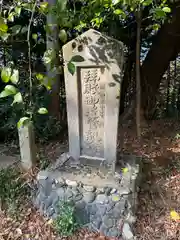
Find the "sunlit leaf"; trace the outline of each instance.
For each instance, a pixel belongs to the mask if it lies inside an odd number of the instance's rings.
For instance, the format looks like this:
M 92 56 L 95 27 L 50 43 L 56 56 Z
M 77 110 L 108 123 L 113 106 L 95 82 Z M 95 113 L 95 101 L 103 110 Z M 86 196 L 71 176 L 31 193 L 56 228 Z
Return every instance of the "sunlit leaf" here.
M 67 42 L 67 34 L 65 30 L 63 29 L 61 30 L 60 30 L 59 34 L 59 38 L 63 43 Z
M 9 33 L 4 33 L 0 32 L 0 36 L 3 41 L 6 41 L 10 35 Z
M 162 10 L 167 13 L 170 13 L 171 11 L 172 10 L 168 7 L 164 7 Z
M 51 219 L 47 221 L 48 226 L 49 225 L 52 225 L 53 223 L 53 219 Z
M 49 3 L 47 2 L 41 2 L 40 5 L 40 9 L 43 13 L 44 12 L 47 10 Z
M 112 199 L 114 202 L 118 202 L 120 200 L 120 196 L 118 194 L 114 194 L 112 195 Z
M 24 126 L 30 122 L 30 118 L 26 117 L 23 117 L 18 121 L 17 126 L 19 128 Z
M 170 212 L 171 219 L 176 220 L 174 221 L 180 220 L 180 214 L 173 210 Z
M 1 72 L 1 77 L 2 81 L 6 83 L 9 82 L 11 75 L 11 68 L 7 67 L 4 67 Z
M 15 12 L 19 17 L 21 13 L 21 7 L 15 7 Z
M 47 114 L 48 112 L 49 111 L 45 108 L 39 108 L 38 113 L 41 114 Z
M 31 11 L 33 9 L 34 5 L 33 3 L 23 3 L 22 5 L 26 10 Z
M 32 38 L 36 41 L 37 40 L 38 36 L 37 34 L 32 34 Z
M 12 83 L 17 84 L 19 80 L 19 71 L 15 69 L 14 68 L 11 76 L 10 79 Z
M 12 95 L 17 93 L 17 88 L 12 85 L 6 85 L 4 90 L 6 90 L 10 92 L 11 92 Z
M 46 88 L 48 90 L 50 90 L 52 88 L 53 82 L 52 78 L 50 78 L 46 76 L 45 75 L 43 80 L 42 83 Z
M 119 4 L 118 3 L 122 0 L 114 0 L 112 1 L 113 5 Z
M 43 60 L 45 64 L 47 64 L 51 63 L 54 58 L 55 58 L 56 54 L 54 50 L 55 49 L 49 49 L 44 53 Z
M 0 94 L 0 98 L 4 98 L 11 95 L 13 94 L 11 92 L 7 90 L 3 90 Z
M 37 72 L 36 77 L 39 81 L 42 81 L 44 79 L 44 75 L 40 73 L 38 73 Z
M 12 11 L 8 16 L 8 21 L 13 22 L 14 22 L 14 13 Z
M 86 60 L 82 57 L 83 56 L 78 55 L 76 55 L 72 57 L 71 60 L 73 62 L 82 62 Z
M 146 0 L 142 2 L 142 5 L 145 6 L 150 6 L 148 5 L 152 4 L 152 0 Z
M 156 31 L 160 28 L 160 25 L 159 24 L 155 24 L 152 26 L 153 30 L 157 30 Z
M 161 18 L 165 17 L 166 15 L 166 13 L 160 8 L 156 8 L 152 10 L 154 13 L 154 17 L 158 19 Z
M 4 33 L 7 33 L 8 29 L 8 25 L 7 25 L 2 17 L 0 17 L 0 31 Z
M 120 9 L 116 9 L 115 11 L 114 9 L 114 14 L 118 15 L 123 14 L 123 11 Z
M 22 96 L 20 92 L 18 92 L 18 93 L 14 95 L 14 99 L 12 105 L 15 103 L 22 103 L 23 101 L 23 100 Z
M 68 69 L 68 71 L 72 74 L 70 75 L 74 75 L 75 71 L 75 66 L 70 60 L 70 63 L 69 61 L 67 65 Z
M 129 172 L 128 171 L 128 168 L 122 168 L 122 172 L 125 173 Z

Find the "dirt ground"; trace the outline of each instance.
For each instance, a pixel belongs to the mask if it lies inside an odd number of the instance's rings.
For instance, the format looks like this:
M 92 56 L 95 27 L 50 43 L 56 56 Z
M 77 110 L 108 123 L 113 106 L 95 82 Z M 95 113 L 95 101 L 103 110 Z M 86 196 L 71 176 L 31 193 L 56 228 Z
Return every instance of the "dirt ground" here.
M 137 215 L 137 222 L 134 230 L 138 240 L 180 240 L 180 220 L 173 220 L 170 215 L 171 211 L 175 211 L 180 214 L 180 134 L 180 122 L 168 120 L 164 121 L 160 120 L 158 121 L 154 121 L 143 126 L 141 142 L 136 140 L 136 131 L 135 126 L 131 127 L 124 127 L 119 129 L 119 148 L 121 152 L 138 155 L 143 157 L 143 175 L 142 184 L 139 195 L 139 205 Z M 5 213 L 1 212 L 0 217 L 0 240 L 13 239 L 29 240 L 31 239 L 46 240 L 63 239 L 58 237 L 52 228 L 50 223 L 41 217 L 37 211 L 28 203 L 26 204 L 20 213 L 21 217 L 19 222 L 13 222 L 13 220 L 5 215 Z M 65 147 L 66 149 L 66 143 L 62 149 L 62 145 L 57 140 L 56 142 L 52 142 L 45 146 L 41 146 L 41 152 L 44 156 L 52 162 Z M 79 232 L 67 240 L 105 240 L 106 238 L 97 234 L 94 235 L 84 230 Z

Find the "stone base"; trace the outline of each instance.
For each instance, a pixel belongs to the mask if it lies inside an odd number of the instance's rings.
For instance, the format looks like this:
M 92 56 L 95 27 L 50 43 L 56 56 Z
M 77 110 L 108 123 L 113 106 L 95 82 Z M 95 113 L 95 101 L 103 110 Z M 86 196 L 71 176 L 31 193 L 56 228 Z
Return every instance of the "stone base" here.
M 74 203 L 75 209 L 75 216 L 82 225 L 94 231 L 99 231 L 106 236 L 127 239 L 129 240 L 134 238 L 131 228 L 133 223 L 135 222 L 135 212 L 137 204 L 137 193 L 139 180 L 140 164 L 140 158 L 127 156 L 123 157 L 122 166 L 117 167 L 114 175 L 111 170 L 105 166 L 101 166 L 98 168 L 72 163 L 71 158 L 67 161 L 56 170 L 48 170 L 39 172 L 37 179 L 38 181 L 38 192 L 34 199 L 35 204 L 45 216 L 55 219 L 58 214 L 58 208 L 57 206 L 59 201 L 69 201 Z M 66 155 L 64 155 L 58 160 L 60 161 Z

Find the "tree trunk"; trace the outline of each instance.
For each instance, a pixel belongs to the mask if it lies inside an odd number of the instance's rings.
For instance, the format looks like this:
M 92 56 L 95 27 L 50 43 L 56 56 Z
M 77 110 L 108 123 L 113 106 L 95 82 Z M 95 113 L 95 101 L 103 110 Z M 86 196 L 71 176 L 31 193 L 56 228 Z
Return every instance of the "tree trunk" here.
M 156 101 L 156 95 L 163 75 L 167 69 L 169 65 L 170 60 L 173 58 L 175 53 L 179 52 L 180 48 L 180 10 L 179 6 L 173 10 L 172 20 L 170 22 L 166 21 L 166 22 L 159 31 L 153 42 L 152 46 L 149 51 L 143 64 L 141 70 L 142 81 L 141 85 L 142 99 L 142 107 L 144 111 L 145 116 L 148 117 L 153 109 L 155 105 Z
M 141 40 L 141 11 L 139 6 L 136 17 L 137 29 L 136 49 L 136 122 L 137 136 L 139 140 L 141 136 L 141 87 L 140 70 L 140 58 Z
M 127 61 L 125 65 L 124 75 L 121 88 L 121 93 L 120 110 L 120 115 L 123 114 L 123 113 L 125 109 L 125 103 L 127 91 L 131 81 L 132 81 L 132 71 L 133 65 L 135 62 L 135 57 L 136 55 L 134 50 L 128 57 Z
M 60 87 L 60 76 L 56 70 L 56 73 L 54 69 L 53 72 L 50 65 L 47 65 L 47 75 L 49 79 L 53 79 L 53 84 L 51 94 L 51 102 L 48 108 L 49 112 L 58 119 L 60 119 L 60 99 L 59 95 Z M 56 65 L 58 66 L 59 61 L 58 60 L 59 45 L 58 36 L 58 29 L 56 20 L 52 14 L 48 14 L 47 17 L 47 24 L 48 24 L 50 29 L 50 33 L 47 32 L 47 49 L 53 49 L 56 51 L 57 55 L 57 60 Z M 49 5 L 52 6 L 56 4 L 56 0 L 48 0 Z

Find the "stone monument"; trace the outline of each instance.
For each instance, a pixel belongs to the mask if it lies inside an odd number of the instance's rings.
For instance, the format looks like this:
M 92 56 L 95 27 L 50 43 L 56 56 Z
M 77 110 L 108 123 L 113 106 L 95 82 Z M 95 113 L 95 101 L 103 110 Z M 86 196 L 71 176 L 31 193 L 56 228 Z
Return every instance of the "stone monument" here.
M 122 79 L 123 55 L 123 43 L 108 37 L 92 29 L 89 30 L 76 39 L 64 45 L 63 50 L 65 65 L 64 69 L 65 77 L 68 122 L 69 142 L 69 152 L 73 159 L 82 161 L 88 164 L 98 165 L 103 162 L 115 168 L 116 158 L 117 133 L 118 125 L 120 90 Z M 71 66 L 74 66 L 74 72 L 71 71 Z
M 136 204 L 139 167 L 135 158 L 128 157 L 121 159 L 121 166 L 116 165 L 116 154 L 119 107 L 123 62 L 123 44 L 120 42 L 94 30 L 90 29 L 75 39 L 69 42 L 63 47 L 64 61 L 64 68 L 66 92 L 69 141 L 69 152 L 61 155 L 55 164 L 45 171 L 41 171 L 38 175 L 38 191 L 35 201 L 36 206 L 40 208 L 43 214 L 51 218 L 56 218 L 59 213 L 57 206 L 58 201 L 72 201 L 75 207 L 75 214 L 78 220 L 85 226 L 94 231 L 100 231 L 107 236 L 132 240 L 134 235 L 131 230 L 131 226 L 134 221 L 134 215 Z

